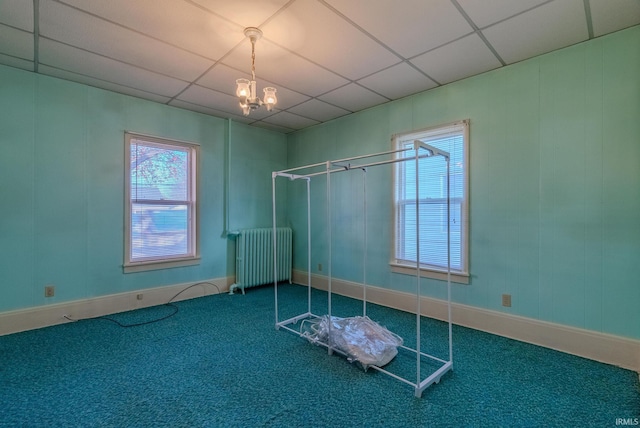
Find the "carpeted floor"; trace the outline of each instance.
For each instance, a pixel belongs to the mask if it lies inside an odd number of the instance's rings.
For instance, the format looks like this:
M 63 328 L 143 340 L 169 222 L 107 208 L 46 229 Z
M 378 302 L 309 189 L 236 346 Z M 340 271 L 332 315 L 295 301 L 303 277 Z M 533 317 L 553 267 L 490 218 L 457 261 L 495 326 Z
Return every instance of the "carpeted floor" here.
M 415 399 L 412 387 L 374 370 L 365 372 L 338 355 L 329 356 L 324 348 L 315 346 L 290 333 L 274 329 L 273 287 L 248 289 L 246 296 L 222 294 L 175 303 L 180 312 L 164 321 L 127 329 L 105 320 L 88 320 L 0 337 L 0 426 L 39 427 L 136 427 L 299 427 L 536 426 L 616 426 L 616 419 L 640 419 L 640 387 L 637 373 L 454 325 L 454 370 Z M 416 316 L 369 304 L 368 316 L 405 338 L 410 345 Z M 280 319 L 303 312 L 306 303 L 304 286 L 280 286 Z M 446 324 L 424 318 L 422 327 L 428 352 L 446 352 Z M 161 306 L 112 316 L 123 324 L 153 320 L 173 311 L 171 307 Z M 361 303 L 334 295 L 333 315 L 361 315 Z M 415 358 L 401 354 L 391 363 L 402 372 L 405 362 L 415 370 Z M 321 313 L 326 297 L 314 290 L 314 312 Z

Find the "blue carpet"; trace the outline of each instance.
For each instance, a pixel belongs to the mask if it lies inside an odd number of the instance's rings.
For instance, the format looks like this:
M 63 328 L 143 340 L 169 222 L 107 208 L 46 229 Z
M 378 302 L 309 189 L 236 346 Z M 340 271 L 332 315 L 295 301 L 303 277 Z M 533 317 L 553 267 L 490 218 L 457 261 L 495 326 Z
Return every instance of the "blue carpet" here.
M 94 319 L 0 337 L 0 426 L 19 427 L 199 427 L 376 427 L 459 426 L 482 427 L 515 426 L 547 427 L 560 426 L 616 426 L 616 419 L 640 418 L 640 387 L 637 373 L 566 354 L 461 327 L 454 326 L 454 371 L 446 374 L 440 383 L 429 387 L 420 399 L 414 397 L 412 387 L 374 370 L 364 371 L 342 358 L 285 331 L 274 330 L 273 287 L 249 289 L 245 296 L 221 294 L 177 303 L 178 314 L 160 322 L 132 328 L 122 328 L 107 320 Z M 367 315 L 411 342 L 415 320 L 413 315 L 370 304 Z M 447 354 L 446 324 L 423 318 L 422 327 L 428 352 Z M 298 314 L 305 304 L 305 287 L 280 286 L 281 318 Z M 174 309 L 161 306 L 114 315 L 120 323 L 130 324 L 162 317 Z M 361 303 L 334 295 L 333 315 L 361 315 Z M 415 370 L 415 359 L 400 355 L 389 366 L 400 371 Z M 322 292 L 314 291 L 314 302 L 327 301 Z M 324 309 L 320 303 L 312 308 L 319 314 Z

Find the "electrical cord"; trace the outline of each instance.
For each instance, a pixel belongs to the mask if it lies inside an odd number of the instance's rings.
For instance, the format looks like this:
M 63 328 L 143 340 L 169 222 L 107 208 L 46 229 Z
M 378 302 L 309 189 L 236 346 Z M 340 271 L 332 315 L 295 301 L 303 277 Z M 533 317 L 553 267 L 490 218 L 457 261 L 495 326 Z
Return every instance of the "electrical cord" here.
M 190 285 L 177 293 L 166 303 L 162 305 L 172 308 L 174 310 L 169 314 L 153 320 L 130 324 L 124 324 L 114 319 L 107 316 L 102 316 L 90 318 L 77 319 L 73 319 L 66 315 L 62 316 L 69 321 L 75 322 L 94 319 L 104 320 L 112 322 L 123 328 L 128 328 L 141 326 L 151 324 L 165 320 L 173 316 L 179 312 L 179 307 L 172 303 L 179 295 L 193 287 L 201 285 L 212 285 L 218 290 L 218 294 L 222 294 L 220 289 L 217 284 L 207 281 L 203 281 Z

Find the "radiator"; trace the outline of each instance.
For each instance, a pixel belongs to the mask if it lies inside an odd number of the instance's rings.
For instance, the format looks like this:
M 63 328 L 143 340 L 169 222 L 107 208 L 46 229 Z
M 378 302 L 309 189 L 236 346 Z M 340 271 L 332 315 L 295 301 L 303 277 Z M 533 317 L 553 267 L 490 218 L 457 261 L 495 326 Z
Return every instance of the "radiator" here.
M 245 288 L 274 283 L 273 228 L 257 228 L 240 230 L 236 244 L 236 282 L 230 288 L 230 295 L 239 287 L 244 293 Z M 276 256 L 277 282 L 287 280 L 291 283 L 292 259 L 292 229 L 287 227 L 276 228 Z

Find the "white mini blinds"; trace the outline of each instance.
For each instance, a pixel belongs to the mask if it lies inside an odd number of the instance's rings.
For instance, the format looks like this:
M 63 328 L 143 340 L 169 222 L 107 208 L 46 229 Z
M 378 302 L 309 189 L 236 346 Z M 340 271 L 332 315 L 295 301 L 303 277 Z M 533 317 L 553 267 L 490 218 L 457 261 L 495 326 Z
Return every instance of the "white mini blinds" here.
M 126 166 L 126 205 L 125 272 L 129 266 L 145 266 L 144 270 L 176 266 L 176 264 L 166 265 L 170 262 L 193 260 L 197 258 L 196 195 L 196 172 L 198 145 L 127 133 L 125 138 L 127 159 Z
M 468 275 L 467 239 L 468 231 L 468 120 L 441 126 L 394 136 L 394 149 L 403 149 L 413 147 L 414 140 L 418 140 L 450 153 L 449 175 L 451 271 L 463 276 Z M 419 172 L 420 185 L 418 198 L 420 218 L 420 264 L 423 270 L 441 272 L 447 269 L 447 166 L 444 158 L 437 156 L 420 159 Z M 416 267 L 416 167 L 413 161 L 396 163 L 394 182 L 395 224 L 394 259 L 392 265 Z M 414 151 L 400 153 L 399 157 L 415 157 Z

